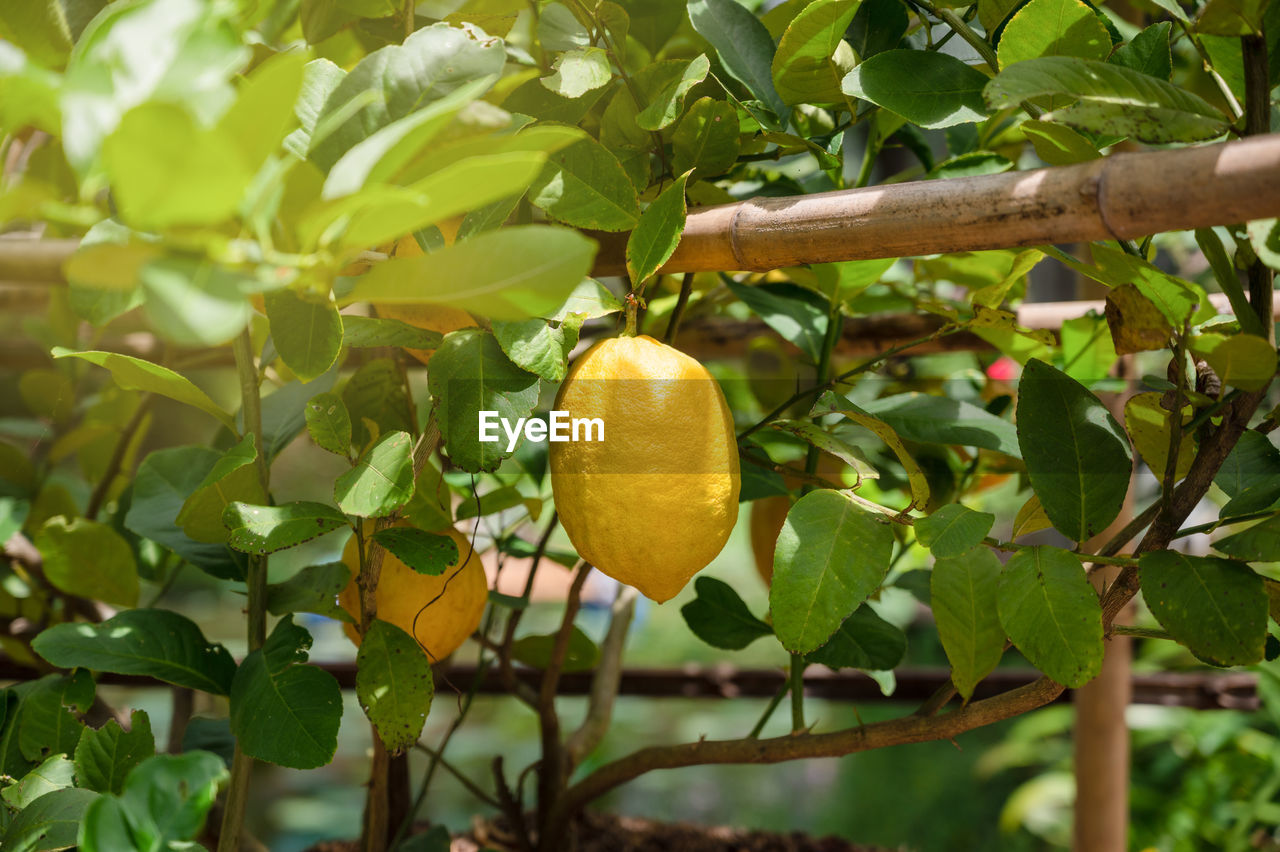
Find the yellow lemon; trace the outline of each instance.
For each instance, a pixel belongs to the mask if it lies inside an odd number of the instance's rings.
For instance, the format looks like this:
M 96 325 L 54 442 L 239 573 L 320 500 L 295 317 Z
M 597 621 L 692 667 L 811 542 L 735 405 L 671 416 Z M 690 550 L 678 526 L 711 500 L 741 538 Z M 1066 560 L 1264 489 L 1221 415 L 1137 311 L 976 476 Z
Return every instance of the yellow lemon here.
M 720 552 L 737 519 L 740 481 L 737 447 L 730 410 L 714 377 L 696 360 L 647 336 L 608 339 L 593 346 L 574 363 L 563 384 L 554 407 L 575 420 L 600 420 L 604 438 L 550 443 L 551 480 L 559 519 L 578 553 L 598 569 L 660 603 L 673 597 Z M 578 437 L 587 437 L 586 423 Z
M 776 540 L 781 531 L 792 503 L 788 496 L 774 495 L 757 499 L 751 503 L 749 518 L 750 542 L 757 571 L 767 585 L 771 583 L 773 571 Z
M 462 328 L 475 327 L 479 324 L 472 315 L 465 311 L 445 305 L 426 303 L 399 303 L 395 304 L 379 303 L 374 305 L 378 315 L 385 318 L 395 319 L 417 327 L 445 334 Z M 424 254 L 412 235 L 406 235 L 396 245 L 392 254 L 397 257 L 415 257 Z M 446 236 L 446 243 L 451 242 L 461 221 L 459 217 L 456 222 L 449 220 L 440 225 Z M 424 364 L 428 364 L 433 353 L 431 350 L 406 349 L 409 354 Z
M 452 653 L 475 631 L 481 619 L 488 596 L 488 584 L 481 561 L 464 535 L 452 529 L 446 532 L 458 545 L 459 559 L 438 576 L 421 575 L 390 553 L 385 553 L 376 592 L 377 618 L 395 625 L 414 636 L 424 648 L 434 663 Z M 343 561 L 352 571 L 352 579 L 339 596 L 340 605 L 358 619 L 360 610 L 359 591 L 355 581 L 359 568 L 359 550 L 353 535 L 343 552 Z M 345 624 L 344 629 L 353 642 L 360 645 L 360 637 L 353 624 Z

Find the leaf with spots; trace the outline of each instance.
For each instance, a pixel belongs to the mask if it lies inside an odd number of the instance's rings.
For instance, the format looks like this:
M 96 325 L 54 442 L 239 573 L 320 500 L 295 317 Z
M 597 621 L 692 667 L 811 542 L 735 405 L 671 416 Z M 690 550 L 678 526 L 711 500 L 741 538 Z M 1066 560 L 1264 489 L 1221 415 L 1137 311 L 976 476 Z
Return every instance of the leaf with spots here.
M 295 546 L 346 525 L 349 521 L 341 512 L 325 504 L 303 501 L 297 501 L 277 506 L 266 506 L 235 502 L 228 505 L 223 514 L 223 522 L 231 532 L 229 543 L 235 550 L 256 555 L 264 555 Z
M 398 626 L 376 619 L 363 639 L 357 658 L 356 693 L 362 708 L 375 727 L 388 751 L 398 753 L 413 745 L 421 734 L 432 702 L 434 687 L 430 662 L 415 639 Z
M 364 517 L 382 517 L 403 506 L 413 496 L 414 484 L 412 457 L 412 440 L 407 432 L 397 431 L 384 435 L 364 453 L 353 469 L 336 478 L 334 492 L 335 500 L 343 512 Z
M 1157 551 L 1142 555 L 1140 560 L 1141 586 L 1145 602 L 1162 626 L 1201 660 L 1216 666 L 1248 665 L 1262 661 L 1267 632 L 1268 602 L 1262 578 L 1241 562 L 1214 557 L 1194 557 L 1171 551 Z

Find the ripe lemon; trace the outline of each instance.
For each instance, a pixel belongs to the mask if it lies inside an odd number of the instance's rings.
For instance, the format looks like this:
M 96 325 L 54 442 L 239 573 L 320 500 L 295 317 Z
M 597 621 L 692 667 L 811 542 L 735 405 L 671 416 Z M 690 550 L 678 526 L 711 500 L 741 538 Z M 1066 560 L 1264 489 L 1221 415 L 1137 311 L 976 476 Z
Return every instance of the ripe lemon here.
M 446 532 L 458 546 L 459 560 L 437 576 L 422 575 L 388 552 L 384 556 L 376 592 L 377 618 L 395 625 L 414 636 L 424 648 L 433 662 L 443 659 L 457 649 L 477 629 L 488 598 L 488 584 L 481 561 L 465 536 L 452 529 Z M 353 535 L 343 552 L 343 561 L 352 571 L 352 579 L 339 596 L 340 605 L 358 619 L 360 609 L 359 592 L 355 579 L 359 569 L 359 554 L 357 540 Z M 360 637 L 354 625 L 344 623 L 344 629 L 353 642 L 360 645 Z
M 550 443 L 551 476 L 556 508 L 565 530 L 579 554 L 598 569 L 660 603 L 673 597 L 720 552 L 737 519 L 740 482 L 738 454 L 731 415 L 720 387 L 707 370 L 694 359 L 645 335 L 605 340 L 593 346 L 575 362 L 561 388 L 555 406 L 573 418 L 600 418 L 605 440 Z
M 750 542 L 756 568 L 766 585 L 771 584 L 773 571 L 776 542 L 792 504 L 790 498 L 779 494 L 754 500 L 751 504 L 749 518 Z
M 445 305 L 426 303 L 400 303 L 394 304 L 381 303 L 373 305 L 380 317 L 395 319 L 417 327 L 445 334 L 462 328 L 475 327 L 479 324 L 472 315 L 465 311 Z M 412 235 L 406 235 L 396 244 L 393 254 L 397 257 L 414 257 L 423 255 L 423 251 Z M 461 221 L 460 217 L 455 221 L 451 220 L 440 225 L 447 243 L 451 243 Z M 428 364 L 433 353 L 431 350 L 405 349 L 409 354 L 424 364 Z

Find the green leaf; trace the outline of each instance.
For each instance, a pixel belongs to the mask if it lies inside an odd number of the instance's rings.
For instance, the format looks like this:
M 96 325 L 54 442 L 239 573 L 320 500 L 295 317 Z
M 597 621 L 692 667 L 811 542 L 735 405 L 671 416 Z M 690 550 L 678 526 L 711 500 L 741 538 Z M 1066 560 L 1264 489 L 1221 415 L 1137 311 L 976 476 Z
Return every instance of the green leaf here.
M 637 126 L 644 130 L 657 132 L 671 126 L 683 114 L 685 95 L 705 79 L 710 69 L 710 62 L 704 53 L 687 62 L 667 61 L 655 63 L 646 70 L 654 69 L 654 73 L 644 80 L 645 91 L 648 96 L 648 103 L 636 116 Z
M 1280 517 L 1271 517 L 1244 530 L 1214 542 L 1213 547 L 1220 552 L 1247 562 L 1280 562 Z
M 253 312 L 243 288 L 257 285 L 251 278 L 202 260 L 176 257 L 159 257 L 145 263 L 137 273 L 146 297 L 144 308 L 151 326 L 164 339 L 181 346 L 217 346 L 227 343 L 245 328 Z
M 623 231 L 635 227 L 640 215 L 635 188 L 614 154 L 593 139 L 587 138 L 551 155 L 541 174 L 530 187 L 530 201 L 552 217 L 575 227 L 609 231 Z
M 115 131 L 103 143 L 102 156 L 121 221 L 142 231 L 161 231 L 169 227 L 215 225 L 232 218 L 252 176 L 237 150 L 234 140 L 218 129 L 201 129 L 186 110 L 176 105 L 149 102 L 126 112 Z
M 1017 435 L 1033 488 L 1055 528 L 1074 541 L 1083 542 L 1102 532 L 1118 515 L 1129 485 L 1132 462 L 1127 438 L 1104 404 L 1079 383 L 1042 361 L 1029 360 L 1019 383 L 1017 410 Z
M 899 115 L 920 127 L 934 129 L 983 120 L 988 112 L 983 100 L 983 89 L 989 78 L 960 60 L 947 54 L 914 50 L 889 50 L 872 56 L 856 67 L 843 79 L 842 88 L 845 94 L 867 100 Z
M 593 278 L 586 277 L 582 280 L 556 310 L 543 313 L 543 318 L 557 322 L 562 322 L 572 315 L 578 315 L 583 321 L 601 317 L 622 311 L 622 304 L 614 294 Z
M 267 610 L 274 615 L 283 615 L 294 612 L 309 612 L 352 623 L 353 617 L 338 604 L 338 596 L 349 583 L 352 571 L 342 562 L 329 562 L 305 567 L 288 580 L 269 585 L 267 589 Z
M 1085 137 L 1066 126 L 1038 120 L 1027 120 L 1019 127 L 1032 144 L 1037 155 L 1049 165 L 1067 165 L 1097 159 L 1101 156 L 1095 147 Z
M 523 636 L 512 644 L 512 658 L 517 661 L 533 668 L 544 669 L 549 665 L 557 639 L 557 634 Z M 569 672 L 589 671 L 596 666 L 599 656 L 599 650 L 593 641 L 575 625 L 572 630 L 566 652 L 562 671 Z
M 567 372 L 567 358 L 578 342 L 579 319 L 573 318 L 555 326 L 542 319 L 532 319 L 520 322 L 508 322 L 496 321 L 492 323 L 493 333 L 503 350 L 515 365 L 553 383 L 562 382 Z
M 1263 35 L 1263 16 L 1269 5 L 1268 0 L 1210 0 L 1203 7 L 1194 28 L 1200 33 L 1227 36 Z
M 806 657 L 807 662 L 825 665 L 832 669 L 855 668 L 867 671 L 888 671 L 896 667 L 903 659 L 906 649 L 906 636 L 899 628 L 881 618 L 868 604 L 863 604 L 848 617 L 826 644 Z
M 928 504 L 930 497 L 930 486 L 924 473 L 895 431 L 887 423 L 868 413 L 850 401 L 832 392 L 827 392 L 819 401 L 814 410 L 828 411 L 838 413 L 871 432 L 888 446 L 903 467 L 909 482 L 913 505 L 922 507 Z
M 561 53 L 554 62 L 552 75 L 541 78 L 541 83 L 549 90 L 565 98 L 575 98 L 580 97 L 590 91 L 607 85 L 612 80 L 612 70 L 607 53 L 604 49 L 595 47 L 584 47 Z
M 1064 372 L 1073 379 L 1087 385 L 1106 378 L 1118 359 L 1108 324 L 1104 317 L 1085 316 L 1063 322 L 1061 332 L 1062 350 L 1064 362 Z
M 443 336 L 438 332 L 416 327 L 397 319 L 365 317 L 354 315 L 342 316 L 343 328 L 343 344 L 350 347 L 360 348 L 379 347 L 395 347 L 425 350 L 433 350 L 438 347 Z
M 791 508 L 777 541 L 773 579 L 770 591 L 770 604 L 775 630 L 784 647 L 794 653 L 807 654 L 825 645 L 847 617 L 877 589 L 886 575 L 894 539 L 889 525 L 858 507 L 846 494 L 829 490 L 818 490 L 805 495 Z
M 353 115 L 346 116 L 322 138 L 313 133 L 309 157 L 325 170 L 331 169 L 343 154 L 376 131 L 474 81 L 500 75 L 505 61 L 505 49 L 500 39 L 486 37 L 475 29 L 439 23 L 416 30 L 401 44 L 384 47 L 366 56 L 334 88 L 325 101 L 317 120 L 317 127 L 331 116 L 341 116 L 347 104 L 364 102 Z M 365 93 L 373 93 L 373 98 L 363 99 Z
M 1103 656 L 1102 614 L 1096 593 L 1088 581 L 1079 559 L 1069 552 L 1049 546 L 1023 548 L 1008 560 L 999 579 L 998 606 L 1000 622 L 1010 639 L 1033 665 L 1057 682 L 1071 688 L 1077 688 L 1095 677 L 1100 670 Z
M 1265 338 L 1245 333 L 1240 333 L 1229 337 L 1213 334 L 1206 334 L 1196 338 L 1192 345 L 1192 352 L 1205 359 L 1224 384 L 1248 391 L 1258 391 L 1268 387 L 1276 372 L 1277 364 L 1277 351 Z
M 464 329 L 449 334 L 433 357 L 428 379 L 430 393 L 439 402 L 438 420 L 450 458 L 460 469 L 474 473 L 494 470 L 509 454 L 506 441 L 484 442 L 479 441 L 479 412 L 496 411 L 498 417 L 513 422 L 529 416 L 538 401 L 539 381 L 536 376 L 521 369 L 510 361 L 493 335 L 477 329 Z
M 889 396 L 863 404 L 864 410 L 882 420 L 904 439 L 918 442 L 977 447 L 994 451 L 1016 458 L 1022 458 L 1014 425 L 970 403 L 959 400 L 920 393 L 909 393 Z
M 726 284 L 730 291 L 764 320 L 767 325 L 816 361 L 824 342 L 829 321 L 830 309 L 825 300 L 808 290 L 788 282 L 775 282 L 752 285 L 726 279 Z
M 221 136 L 233 141 L 249 171 L 256 171 L 270 155 L 278 150 L 295 121 L 293 109 L 303 83 L 306 53 L 302 51 L 287 51 L 272 55 L 253 70 L 240 88 L 235 102 L 220 119 L 217 126 Z
M 197 408 L 213 416 L 233 431 L 237 431 L 233 419 L 200 389 L 180 374 L 161 366 L 135 357 L 104 351 L 74 351 L 61 347 L 53 347 L 52 354 L 55 359 L 67 357 L 78 358 L 108 369 L 117 385 L 126 390 L 136 390 L 155 393 Z
M 690 173 L 686 172 L 680 176 L 651 203 L 641 216 L 638 225 L 629 236 L 626 248 L 626 261 L 631 282 L 643 283 L 660 268 L 673 254 L 678 244 L 685 225 L 686 217 L 685 189 Z
M 1199 309 L 1200 293 L 1196 285 L 1165 272 L 1144 259 L 1095 243 L 1090 246 L 1095 266 L 1084 265 L 1064 255 L 1055 255 L 1070 267 L 1093 279 L 1118 289 L 1128 285 L 1134 287 L 1154 305 L 1172 326 L 1180 327 Z
M 1216 109 L 1199 97 L 1167 82 L 1119 65 L 1074 57 L 1055 56 L 1024 60 L 1005 69 L 984 88 L 985 99 L 992 109 L 1015 108 L 1024 100 L 1054 95 L 1076 98 L 1076 104 L 1044 115 L 1043 120 L 1061 122 L 1100 134 L 1129 137 L 1148 143 L 1190 142 L 1212 138 L 1225 132 L 1227 119 Z
M 319 118 L 327 99 L 345 76 L 347 72 L 325 57 L 305 63 L 299 95 L 293 106 L 293 112 L 300 125 L 284 139 L 284 148 L 301 160 L 305 159 Z M 304 34 L 308 26 L 305 3 L 302 18 Z M 337 124 L 329 122 L 332 130 Z
M 1214 277 L 1231 304 L 1232 311 L 1244 332 L 1264 337 L 1266 334 L 1256 312 L 1252 308 L 1245 293 L 1233 262 L 1216 231 L 1211 228 L 1202 228 L 1195 231 L 1196 241 L 1213 271 Z
M 459 560 L 459 553 L 456 541 L 448 535 L 440 535 L 411 527 L 393 527 L 375 532 L 371 538 L 398 559 L 420 574 L 438 576 L 448 568 L 457 564 Z
M 459 112 L 493 84 L 492 78 L 484 77 L 459 86 L 447 95 L 380 128 L 348 150 L 329 171 L 324 183 L 322 198 L 333 199 L 359 192 L 363 188 L 391 182 L 419 159 L 428 145 L 444 130 Z
M 739 650 L 746 647 L 759 638 L 773 633 L 772 628 L 752 614 L 733 587 L 723 581 L 705 576 L 695 578 L 696 599 L 681 607 L 681 614 L 692 632 L 700 639 L 713 647 L 728 650 Z
M 393 512 L 408 502 L 414 491 L 412 440 L 408 433 L 399 431 L 385 434 L 374 445 L 364 452 L 353 468 L 339 476 L 335 482 L 334 493 L 335 501 L 343 512 L 362 517 L 382 517 Z
M 83 852 L 113 852 L 124 849 L 173 850 L 191 848 L 193 840 L 201 833 L 208 812 L 214 803 L 219 788 L 228 778 L 228 772 L 220 757 L 206 751 L 195 751 L 179 755 L 156 755 L 145 760 L 130 773 L 120 796 L 102 796 L 92 803 L 85 815 L 80 837 L 80 847 Z
M 1031 0 L 1015 12 L 1002 29 L 998 46 L 998 58 L 1001 69 L 1018 62 L 1043 56 L 1073 56 L 1099 60 L 1106 59 L 1111 52 L 1111 39 L 1096 10 L 1081 0 Z
M 1262 578 L 1243 563 L 1214 557 L 1194 557 L 1171 551 L 1156 551 L 1142 554 L 1139 566 L 1144 600 L 1161 625 L 1201 660 L 1216 666 L 1248 665 L 1262 661 L 1267 630 L 1268 602 Z
M 693 179 L 715 176 L 728 171 L 736 162 L 740 148 L 739 122 L 736 110 L 727 102 L 705 97 L 694 102 L 676 127 L 672 136 L 673 158 L 673 170 L 682 173 L 692 170 Z
M 537 498 L 528 498 L 515 486 L 506 486 L 488 492 L 482 495 L 478 494 L 464 498 L 456 507 L 455 514 L 457 520 L 493 515 L 515 507 L 535 503 L 541 506 L 541 501 Z
M 1264 264 L 1274 269 L 1280 269 L 1280 219 L 1272 218 L 1271 219 L 1255 220 L 1247 223 L 1247 231 L 1250 243 L 1258 257 Z
M 326 299 L 322 301 L 304 300 L 292 291 L 287 289 L 266 293 L 264 299 L 274 345 L 284 362 L 305 384 L 327 372 L 336 360 L 343 342 L 343 320 L 334 304 Z
M 351 421 L 345 404 L 339 396 L 331 392 L 325 392 L 314 397 L 307 403 L 305 416 L 308 431 L 311 438 L 316 445 L 330 452 L 347 458 L 351 451 Z
M 727 73 L 743 84 L 754 97 L 764 103 L 777 117 L 785 119 L 789 112 L 786 104 L 775 90 L 772 78 L 771 67 L 775 53 L 775 45 L 764 24 L 743 6 L 733 0 L 688 0 L 689 19 L 697 33 L 711 43 Z
M 78 786 L 102 793 L 119 794 L 124 788 L 126 777 L 135 766 L 155 754 L 155 742 L 148 715 L 143 710 L 133 710 L 130 719 L 130 729 L 126 732 L 117 721 L 112 719 L 98 729 L 87 728 L 83 733 L 75 750 L 74 768 Z
M 83 518 L 69 520 L 64 517 L 55 517 L 46 522 L 35 537 L 34 544 L 40 552 L 46 577 L 56 587 L 66 593 L 124 607 L 136 606 L 139 594 L 139 579 L 134 555 L 127 541 L 110 526 Z
M 133 483 L 132 497 L 124 522 L 125 528 L 138 535 L 156 542 L 216 577 L 227 579 L 244 579 L 243 557 L 223 544 L 197 542 L 186 535 L 176 521 L 186 500 L 224 456 L 211 448 L 200 446 L 188 446 L 155 451 L 148 455 L 139 467 Z
M 536 33 L 538 41 L 546 51 L 563 51 L 586 47 L 592 43 L 591 32 L 578 19 L 569 7 L 559 2 L 552 2 L 545 5 L 537 19 Z
M 230 502 L 266 503 L 267 496 L 263 490 L 255 463 L 257 456 L 253 435 L 249 434 L 229 450 L 214 464 L 205 477 L 185 501 L 175 520 L 187 536 L 196 541 L 212 543 L 225 543 L 228 539 L 227 529 L 222 522 L 223 511 Z
M 363 710 L 374 726 L 388 751 L 393 754 L 400 753 L 416 743 L 423 729 L 434 696 L 434 686 L 430 662 L 417 641 L 401 628 L 387 622 L 375 619 L 362 641 L 357 656 L 356 693 Z
M 995 522 L 995 515 L 976 511 L 957 503 L 942 506 L 930 516 L 916 520 L 914 527 L 919 544 L 929 548 L 935 557 L 940 559 L 960 557 L 982 542 Z
M 59 68 L 63 66 L 72 48 L 72 36 L 63 7 L 57 0 L 27 0 L 22 2 L 7 4 L 0 8 L 0 37 L 16 45 L 21 45 L 23 52 L 39 64 L 51 68 Z
M 1162 406 L 1163 393 L 1148 392 L 1134 395 L 1126 401 L 1124 412 L 1125 425 L 1134 447 L 1157 478 L 1162 480 L 1166 469 L 1173 418 L 1172 413 Z M 1175 468 L 1175 480 L 1186 476 L 1195 457 L 1195 437 L 1189 433 L 1182 436 Z M 1185 415 L 1179 422 L 1185 422 Z
M 14 810 L 20 811 L 42 795 L 74 786 L 75 764 L 63 754 L 55 754 L 27 773 L 15 783 L 4 788 L 0 795 L 6 805 Z
M 842 40 L 861 4 L 861 0 L 818 0 L 807 5 L 790 23 L 780 39 L 771 69 L 773 82 L 781 99 L 789 105 L 838 103 L 842 101 L 841 81 L 856 60 L 851 48 Z
M 155 609 L 139 609 L 122 612 L 100 624 L 68 623 L 54 626 L 41 633 L 32 643 L 33 650 L 51 664 L 64 668 L 78 667 L 119 674 L 150 676 L 174 685 L 188 687 L 216 694 L 228 694 L 236 667 L 234 660 L 222 645 L 209 642 L 194 622 L 174 612 Z
M 340 687 L 332 675 L 312 665 L 305 665 L 313 638 L 287 616 L 278 623 L 262 648 L 249 654 L 240 665 L 231 688 L 230 715 L 232 729 L 244 753 L 251 757 L 294 769 L 311 769 L 327 764 L 334 756 L 342 707 Z
M 419 257 L 395 259 L 379 264 L 361 278 L 347 301 L 438 303 L 446 304 L 495 319 L 516 320 L 547 314 L 561 305 L 587 275 L 596 252 L 596 243 L 571 229 L 554 226 L 528 225 L 497 229 Z
M 76 848 L 80 823 L 86 811 L 100 795 L 88 790 L 69 788 L 52 792 L 35 800 L 15 816 L 0 840 L 0 846 L 8 852 L 38 852 Z
M 770 423 L 771 428 L 792 434 L 821 451 L 835 457 L 854 470 L 859 479 L 879 479 L 879 473 L 867 458 L 861 449 L 843 440 L 824 428 L 808 420 L 776 420 Z
M 1170 34 L 1173 24 L 1168 21 L 1161 21 L 1145 28 L 1126 43 L 1117 48 L 1108 61 L 1157 78 L 1168 80 L 1172 73 L 1172 62 L 1170 42 Z
M 941 643 L 951 665 L 951 680 L 966 702 L 971 698 L 975 686 L 997 666 L 1003 654 L 1005 637 L 998 615 L 997 589 L 1001 571 L 999 560 L 988 549 L 977 549 L 959 557 L 935 560 L 930 581 L 930 600 Z
M 1246 429 L 1214 478 L 1214 483 L 1231 498 L 1221 512 L 1222 518 L 1268 508 L 1280 498 L 1280 452 L 1265 435 Z
M 80 668 L 68 676 L 49 675 L 36 681 L 23 698 L 17 722 L 19 747 L 24 757 L 31 761 L 41 761 L 54 753 L 72 754 L 85 728 L 80 717 L 88 711 L 95 698 L 95 682 L 88 670 Z
M 224 511 L 223 522 L 231 532 L 229 540 L 231 546 L 244 553 L 264 555 L 292 547 L 347 525 L 349 521 L 341 512 L 327 505 L 314 502 L 297 501 L 276 506 L 256 505 L 237 502 L 230 503 Z

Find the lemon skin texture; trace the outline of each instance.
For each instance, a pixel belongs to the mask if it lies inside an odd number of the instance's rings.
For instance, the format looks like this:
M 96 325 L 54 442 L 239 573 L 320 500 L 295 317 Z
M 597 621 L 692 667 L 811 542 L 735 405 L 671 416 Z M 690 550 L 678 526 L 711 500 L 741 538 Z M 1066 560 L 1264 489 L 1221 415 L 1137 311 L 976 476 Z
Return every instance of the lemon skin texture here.
M 647 336 L 602 340 L 577 359 L 562 385 L 554 407 L 574 418 L 598 418 L 604 422 L 604 441 L 551 442 L 549 453 L 554 498 L 560 521 L 578 553 L 603 573 L 635 588 L 659 604 L 673 597 L 722 550 L 738 517 L 740 480 L 736 439 L 730 412 L 716 379 L 696 360 Z
M 421 575 L 389 552 L 385 553 L 375 594 L 378 619 L 394 624 L 415 637 L 434 663 L 457 650 L 479 625 L 488 597 L 488 584 L 481 561 L 466 537 L 454 530 L 444 532 L 458 545 L 459 559 L 438 576 Z M 357 540 L 353 535 L 344 550 L 343 561 L 352 571 L 352 579 L 339 596 L 339 604 L 358 620 L 360 611 L 359 592 L 355 579 L 359 566 L 359 554 Z M 360 637 L 354 624 L 343 624 L 347 634 L 359 647 Z

